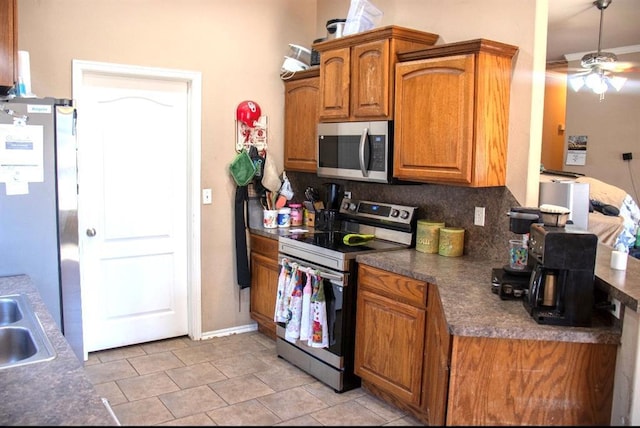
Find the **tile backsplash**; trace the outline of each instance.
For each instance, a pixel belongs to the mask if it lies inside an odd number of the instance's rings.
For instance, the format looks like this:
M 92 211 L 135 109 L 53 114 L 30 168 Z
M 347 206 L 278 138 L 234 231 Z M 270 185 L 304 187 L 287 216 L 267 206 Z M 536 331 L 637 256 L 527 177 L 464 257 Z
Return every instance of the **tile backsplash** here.
M 508 241 L 515 236 L 509 230 L 509 218 L 507 214 L 511 207 L 519 205 L 507 187 L 473 188 L 434 184 L 396 184 L 392 185 L 320 178 L 313 174 L 286 171 L 294 192 L 293 202 L 303 202 L 305 189 L 310 186 L 315 188 L 319 191 L 321 199 L 325 200 L 327 188 L 323 183 L 339 183 L 342 192 L 351 191 L 353 199 L 402 204 L 418 207 L 417 218 L 442 221 L 448 226 L 465 228 L 464 254 L 473 255 L 482 255 L 507 261 Z M 485 207 L 485 226 L 474 226 L 474 215 L 475 207 Z

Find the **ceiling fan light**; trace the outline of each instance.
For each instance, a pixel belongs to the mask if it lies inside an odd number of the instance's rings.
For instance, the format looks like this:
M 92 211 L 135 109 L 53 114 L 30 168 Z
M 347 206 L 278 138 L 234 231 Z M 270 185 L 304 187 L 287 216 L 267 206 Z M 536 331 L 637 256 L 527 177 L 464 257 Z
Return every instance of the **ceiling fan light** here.
M 591 73 L 585 78 L 585 82 L 586 86 L 590 88 L 595 90 L 596 87 L 600 86 L 602 80 L 600 75 L 596 73 Z
M 577 92 L 583 87 L 584 83 L 584 78 L 580 76 L 575 76 L 577 77 L 572 77 L 569 81 L 570 84 L 572 88 L 575 92 Z
M 615 76 L 611 78 L 610 77 L 609 81 L 612 86 L 617 90 L 615 91 L 620 91 L 627 80 L 627 78 L 618 76 Z
M 608 86 L 605 81 L 604 78 L 600 83 L 591 88 L 595 94 L 602 94 L 608 91 Z

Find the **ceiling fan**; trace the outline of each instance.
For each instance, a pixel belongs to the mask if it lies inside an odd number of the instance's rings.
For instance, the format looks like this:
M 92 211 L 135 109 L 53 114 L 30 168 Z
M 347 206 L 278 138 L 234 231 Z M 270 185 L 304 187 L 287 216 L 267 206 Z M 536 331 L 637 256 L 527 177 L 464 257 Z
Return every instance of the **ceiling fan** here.
M 592 2 L 600 11 L 600 23 L 597 52 L 588 53 L 582 57 L 580 64 L 582 68 L 570 78 L 569 82 L 574 90 L 578 91 L 581 87 L 585 86 L 589 88 L 595 93 L 600 95 L 600 100 L 604 99 L 604 94 L 611 86 L 618 91 L 622 88 L 627 79 L 614 73 L 624 72 L 631 64 L 619 62 L 617 57 L 614 53 L 601 51 L 604 11 L 612 2 L 612 0 L 596 0 Z

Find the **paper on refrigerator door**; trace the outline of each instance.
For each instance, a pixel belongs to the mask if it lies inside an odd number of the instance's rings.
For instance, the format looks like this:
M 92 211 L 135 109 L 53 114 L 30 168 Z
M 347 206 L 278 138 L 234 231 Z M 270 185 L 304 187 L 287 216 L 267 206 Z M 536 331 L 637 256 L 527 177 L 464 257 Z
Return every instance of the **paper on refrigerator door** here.
M 11 183 L 44 182 L 44 154 L 43 150 L 44 130 L 43 126 L 39 125 L 16 125 L 0 124 L 0 182 Z

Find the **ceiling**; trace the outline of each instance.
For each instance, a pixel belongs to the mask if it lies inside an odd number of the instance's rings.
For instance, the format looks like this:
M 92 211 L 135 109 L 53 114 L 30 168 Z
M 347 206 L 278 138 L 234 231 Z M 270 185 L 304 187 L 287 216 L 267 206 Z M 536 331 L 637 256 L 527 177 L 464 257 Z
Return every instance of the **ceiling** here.
M 593 0 L 549 0 L 549 9 L 547 51 L 547 61 L 564 60 L 564 54 L 597 52 L 600 21 L 600 10 L 593 4 Z M 640 0 L 612 0 L 611 4 L 604 10 L 601 51 L 625 46 L 640 45 Z

